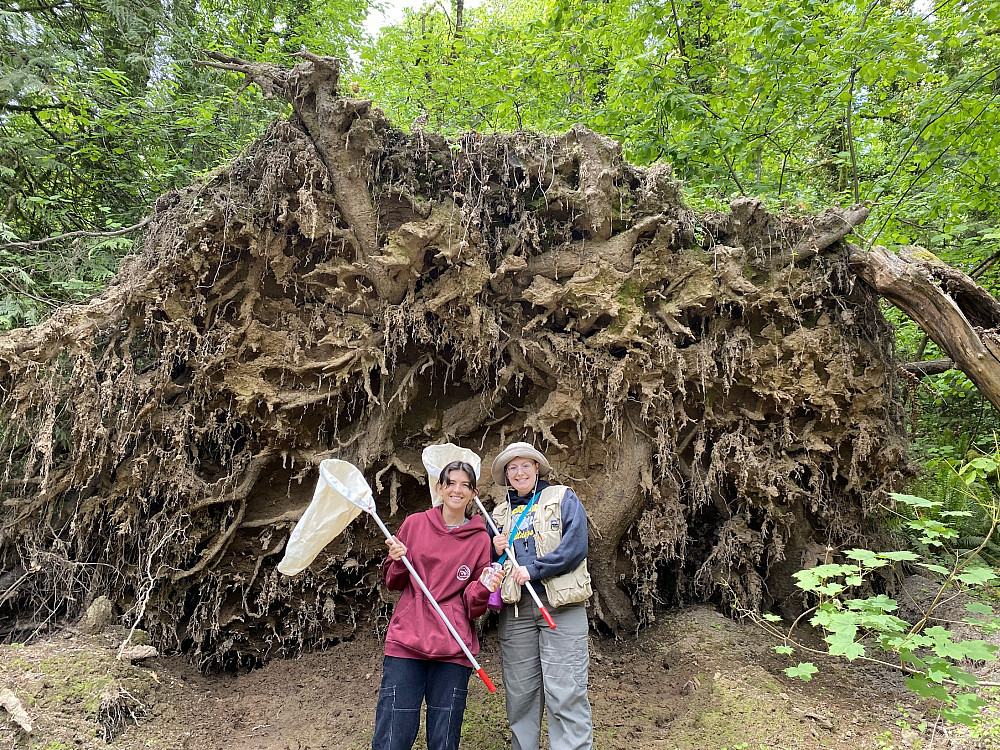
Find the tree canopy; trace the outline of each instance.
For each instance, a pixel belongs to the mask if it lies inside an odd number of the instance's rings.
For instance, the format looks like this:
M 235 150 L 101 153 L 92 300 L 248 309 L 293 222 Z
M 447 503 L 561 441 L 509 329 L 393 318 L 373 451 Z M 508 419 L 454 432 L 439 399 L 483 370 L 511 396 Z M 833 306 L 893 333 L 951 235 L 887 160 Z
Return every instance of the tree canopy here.
M 467 13 L 461 30 L 438 5 L 408 16 L 402 25 L 385 31 L 365 55 L 370 80 L 364 88 L 401 123 L 427 113 L 433 130 L 562 130 L 579 121 L 624 143 L 629 158 L 640 163 L 669 161 L 697 200 L 727 200 L 733 193 L 759 195 L 791 208 L 874 201 L 872 241 L 917 243 L 952 253 L 948 260 L 965 260 L 974 246 L 968 240 L 972 229 L 995 226 L 998 138 L 995 84 L 1000 63 L 1000 6 L 991 2 L 939 3 L 931 7 L 894 2 L 749 2 L 737 4 L 709 0 L 650 2 L 560 0 L 544 3 L 520 1 L 493 4 Z
M 193 66 L 205 49 L 223 49 L 262 60 L 283 60 L 303 46 L 328 54 L 345 56 L 360 37 L 368 2 L 293 0 L 272 2 L 110 0 L 93 3 L 74 0 L 8 3 L 0 13 L 0 244 L 0 327 L 35 323 L 57 303 L 89 296 L 105 284 L 133 242 L 129 236 L 110 237 L 42 245 L 25 243 L 70 233 L 102 232 L 132 225 L 148 214 L 153 201 L 167 190 L 186 184 L 239 153 L 285 105 L 264 101 L 256 88 L 234 94 L 240 78 Z

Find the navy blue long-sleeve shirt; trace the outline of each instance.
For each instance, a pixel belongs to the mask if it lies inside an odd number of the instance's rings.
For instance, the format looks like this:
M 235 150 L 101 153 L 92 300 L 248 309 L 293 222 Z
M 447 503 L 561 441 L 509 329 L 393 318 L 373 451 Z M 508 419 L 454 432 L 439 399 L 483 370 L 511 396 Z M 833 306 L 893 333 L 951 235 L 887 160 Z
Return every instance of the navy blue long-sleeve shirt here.
M 559 545 L 547 555 L 538 558 L 535 545 L 535 537 L 532 531 L 537 504 L 525 517 L 513 542 L 514 554 L 519 565 L 526 567 L 531 580 L 547 579 L 570 571 L 586 558 L 588 553 L 588 534 L 586 513 L 581 501 L 571 489 L 567 489 L 561 503 L 562 536 Z M 516 523 L 532 495 L 520 496 L 511 487 L 507 498 L 512 508 L 511 524 Z M 536 489 L 537 493 L 549 486 L 547 482 L 539 480 Z M 506 529 L 501 532 L 509 538 L 510 530 Z

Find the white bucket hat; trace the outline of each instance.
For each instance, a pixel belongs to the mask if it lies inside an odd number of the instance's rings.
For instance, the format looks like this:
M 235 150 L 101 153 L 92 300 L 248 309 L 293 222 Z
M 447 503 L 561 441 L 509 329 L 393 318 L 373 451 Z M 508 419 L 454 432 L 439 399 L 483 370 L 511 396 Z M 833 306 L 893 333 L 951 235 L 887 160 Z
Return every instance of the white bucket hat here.
M 539 463 L 538 474 L 540 478 L 546 476 L 551 470 L 551 466 L 544 455 L 527 442 L 514 442 L 507 446 L 493 461 L 491 469 L 491 475 L 496 485 L 507 486 L 505 470 L 508 463 L 517 457 L 529 458 Z
M 444 504 L 436 491 L 436 486 L 440 478 L 441 470 L 450 463 L 454 461 L 462 461 L 469 464 L 473 469 L 478 480 L 481 470 L 481 459 L 476 453 L 469 449 L 460 447 L 449 442 L 443 444 L 427 446 L 422 453 L 422 461 L 427 472 L 430 492 L 432 501 L 432 508 Z

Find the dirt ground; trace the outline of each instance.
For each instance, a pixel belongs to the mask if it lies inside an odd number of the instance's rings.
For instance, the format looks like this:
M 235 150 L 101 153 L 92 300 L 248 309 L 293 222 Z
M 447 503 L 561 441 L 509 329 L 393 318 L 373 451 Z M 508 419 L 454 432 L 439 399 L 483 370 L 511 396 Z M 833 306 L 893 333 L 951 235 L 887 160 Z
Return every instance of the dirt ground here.
M 0 746 L 38 750 L 159 748 L 165 750 L 355 750 L 369 746 L 381 666 L 381 648 L 375 631 L 362 633 L 351 641 L 292 660 L 276 660 L 249 673 L 202 675 L 180 655 L 150 659 L 134 665 L 114 659 L 123 631 L 87 635 L 71 628 L 29 644 L 0 646 L 0 695 L 6 687 L 19 699 L 32 723 L 31 733 L 22 732 L 8 713 L 0 709 Z M 659 623 L 627 641 L 594 634 L 591 643 L 591 693 L 597 750 L 656 748 L 667 750 L 837 750 L 907 748 L 1000 748 L 995 740 L 962 738 L 956 728 L 935 724 L 933 708 L 919 706 L 896 674 L 832 661 L 817 661 L 820 672 L 809 684 L 786 677 L 782 670 L 794 662 L 771 651 L 771 644 L 755 626 L 738 624 L 705 606 L 667 612 Z M 461 746 L 470 750 L 500 750 L 509 746 L 501 690 L 494 696 L 473 679 Z M 487 620 L 481 662 L 498 687 L 502 681 L 494 624 Z

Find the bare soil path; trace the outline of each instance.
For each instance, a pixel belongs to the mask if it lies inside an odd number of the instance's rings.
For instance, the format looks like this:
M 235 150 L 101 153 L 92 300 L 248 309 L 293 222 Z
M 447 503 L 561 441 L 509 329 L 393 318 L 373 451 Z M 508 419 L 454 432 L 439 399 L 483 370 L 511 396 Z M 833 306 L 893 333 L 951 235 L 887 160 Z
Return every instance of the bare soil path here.
M 370 742 L 381 663 L 381 647 L 375 632 L 296 659 L 276 660 L 250 673 L 202 675 L 181 656 L 162 657 L 131 665 L 115 661 L 117 630 L 90 636 L 68 630 L 26 646 L 0 646 L 0 687 L 12 688 L 33 720 L 33 731 L 26 735 L 0 709 L 0 746 L 40 750 L 157 748 L 166 750 L 363 750 Z M 658 624 L 628 641 L 599 636 L 592 637 L 591 689 L 597 750 L 652 748 L 667 750 L 846 750 L 926 747 L 934 722 L 921 729 L 921 712 L 897 675 L 877 670 L 860 669 L 833 661 L 818 664 L 820 672 L 810 684 L 788 678 L 782 673 L 790 658 L 775 654 L 758 629 L 733 622 L 704 606 L 668 612 Z M 474 679 L 463 734 L 464 750 L 501 750 L 509 746 L 501 691 L 493 697 Z M 495 635 L 488 621 L 482 664 L 499 685 L 502 674 Z M 991 748 L 990 744 L 943 744 L 946 734 L 939 729 L 934 747 Z

